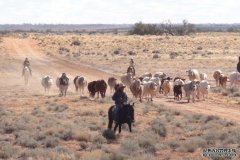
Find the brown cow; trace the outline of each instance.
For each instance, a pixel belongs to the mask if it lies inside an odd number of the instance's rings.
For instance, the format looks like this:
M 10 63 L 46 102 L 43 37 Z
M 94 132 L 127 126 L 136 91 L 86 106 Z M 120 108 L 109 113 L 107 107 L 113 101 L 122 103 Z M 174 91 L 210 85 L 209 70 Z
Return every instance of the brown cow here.
M 93 81 L 88 84 L 88 90 L 90 94 L 91 97 L 95 97 L 95 94 L 98 93 L 97 99 L 98 97 L 99 99 L 99 93 L 100 93 L 102 98 L 106 97 L 105 96 L 105 95 L 107 88 L 107 83 L 103 80 L 96 80 L 98 81 Z
M 110 88 L 110 92 L 113 93 L 114 89 L 114 87 L 115 87 L 117 83 L 117 79 L 113 77 L 110 77 L 108 80 L 108 84 Z
M 228 79 L 226 75 L 222 74 L 220 74 L 219 80 L 219 84 L 222 88 L 226 88 L 227 81 Z
M 139 97 L 140 98 L 140 102 L 142 102 L 142 90 L 141 81 L 139 80 L 134 80 L 132 84 L 130 86 L 130 90 L 132 93 L 134 97 L 138 98 Z

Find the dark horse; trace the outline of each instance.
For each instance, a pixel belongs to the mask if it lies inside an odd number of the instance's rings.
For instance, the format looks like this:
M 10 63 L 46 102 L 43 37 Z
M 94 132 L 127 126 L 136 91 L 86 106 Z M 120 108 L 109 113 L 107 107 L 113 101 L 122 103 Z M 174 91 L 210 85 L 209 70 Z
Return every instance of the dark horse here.
M 131 132 L 132 131 L 131 126 L 132 122 L 134 122 L 134 102 L 131 106 L 131 104 L 126 104 L 119 109 L 118 114 L 117 116 L 114 116 L 114 106 L 111 106 L 108 111 L 108 116 L 109 120 L 108 127 L 110 130 L 112 127 L 113 121 L 115 121 L 115 124 L 114 131 L 115 133 L 117 128 L 119 125 L 119 133 L 121 133 L 121 125 L 125 123 L 127 123 L 129 127 L 129 131 Z M 114 117 L 119 117 L 115 119 Z
M 134 75 L 135 77 L 135 68 L 133 66 L 129 66 L 127 70 L 127 73 L 131 73 L 133 77 Z

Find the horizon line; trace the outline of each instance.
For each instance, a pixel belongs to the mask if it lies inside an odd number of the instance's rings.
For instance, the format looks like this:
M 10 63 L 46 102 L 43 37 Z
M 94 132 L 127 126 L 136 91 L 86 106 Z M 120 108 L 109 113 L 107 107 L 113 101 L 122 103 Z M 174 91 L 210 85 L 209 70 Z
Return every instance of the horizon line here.
M 161 24 L 165 22 L 155 23 L 147 23 L 140 21 L 139 22 L 131 23 L 6 23 L 0 24 L 1 25 L 133 25 L 137 23 L 141 22 L 145 24 Z M 239 24 L 240 26 L 240 22 L 228 23 L 214 23 L 208 22 L 210 23 L 190 23 L 188 24 L 201 25 L 211 24 L 214 25 L 230 25 Z M 174 24 L 182 24 L 180 23 L 171 23 Z

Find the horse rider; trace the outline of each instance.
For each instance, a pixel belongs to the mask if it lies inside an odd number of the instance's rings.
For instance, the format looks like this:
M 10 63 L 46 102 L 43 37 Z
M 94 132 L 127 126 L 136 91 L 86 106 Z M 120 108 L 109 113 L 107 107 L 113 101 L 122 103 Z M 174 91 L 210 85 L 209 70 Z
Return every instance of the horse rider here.
M 62 76 L 60 78 L 60 85 L 64 85 L 64 84 L 63 80 L 66 79 L 67 79 L 68 82 L 69 80 L 69 79 L 66 75 L 66 73 L 62 73 Z
M 240 74 L 240 55 L 239 57 L 239 61 L 237 65 L 237 70 Z
M 130 58 L 130 67 L 134 67 L 134 63 L 133 58 Z
M 133 76 L 135 76 L 135 71 L 133 58 L 130 58 L 130 64 L 127 70 L 127 73 L 132 73 Z
M 125 104 L 126 104 L 128 99 L 127 95 L 124 91 L 124 89 L 126 86 L 125 87 L 122 83 L 120 84 L 119 85 L 116 90 L 112 97 L 112 99 L 115 103 L 114 116 L 116 121 L 117 120 L 119 119 L 118 114 L 120 107 L 121 107 Z
M 24 67 L 28 67 L 29 71 L 30 71 L 30 75 L 32 75 L 32 72 L 30 67 L 30 63 L 28 59 L 29 58 L 25 58 L 24 62 L 23 63 L 23 73 L 24 71 Z

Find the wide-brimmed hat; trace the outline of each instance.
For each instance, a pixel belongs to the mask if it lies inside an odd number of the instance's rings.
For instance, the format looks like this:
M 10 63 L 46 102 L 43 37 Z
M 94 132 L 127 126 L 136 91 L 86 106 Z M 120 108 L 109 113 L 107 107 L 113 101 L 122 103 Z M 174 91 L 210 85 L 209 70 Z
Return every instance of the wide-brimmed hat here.
M 118 87 L 119 88 L 125 88 L 126 86 L 121 83 L 120 83 Z

